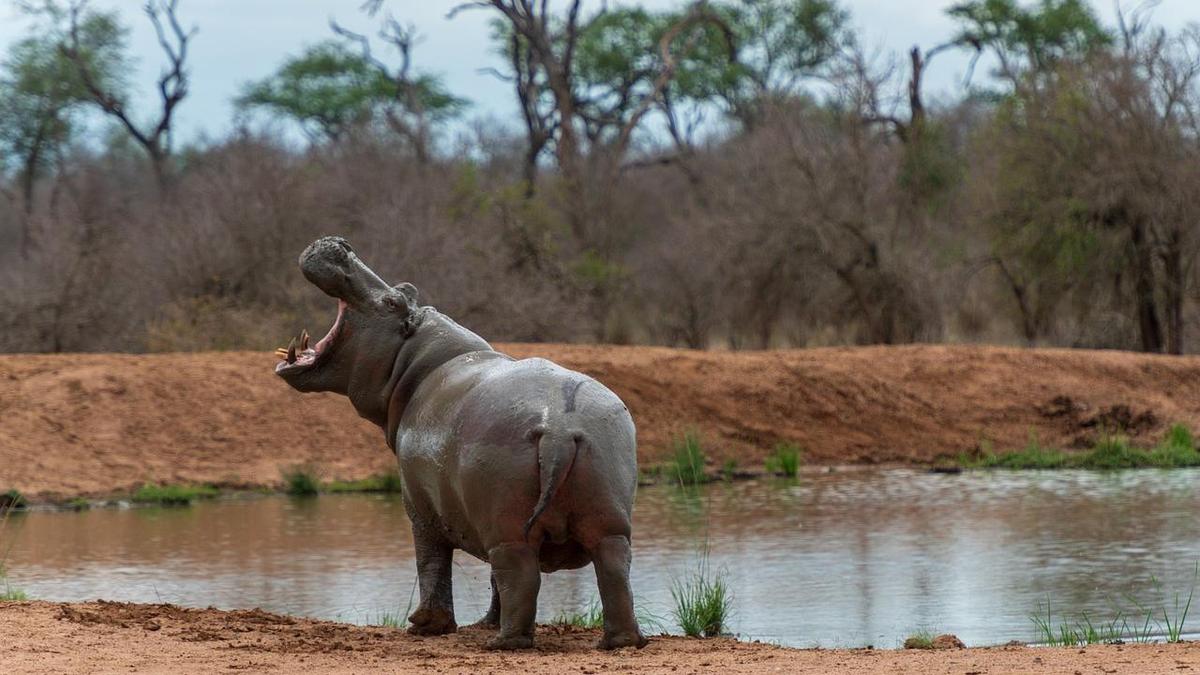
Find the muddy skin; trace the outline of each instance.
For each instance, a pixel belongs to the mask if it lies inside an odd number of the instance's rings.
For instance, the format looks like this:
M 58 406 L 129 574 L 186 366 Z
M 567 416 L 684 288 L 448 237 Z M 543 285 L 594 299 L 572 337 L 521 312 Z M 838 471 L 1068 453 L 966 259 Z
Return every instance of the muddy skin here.
M 310 282 L 339 301 L 339 315 L 327 336 L 309 348 L 307 334 L 280 351 L 276 374 L 302 392 L 331 391 L 348 396 L 359 414 L 384 429 L 388 443 L 397 455 L 403 482 L 405 506 L 413 526 L 421 602 L 410 618 L 412 634 L 435 635 L 456 631 L 451 578 L 453 550 L 462 550 L 491 564 L 493 597 L 488 614 L 476 625 L 499 626 L 491 649 L 532 648 L 540 573 L 594 565 L 604 616 L 604 633 L 598 647 L 606 649 L 647 644 L 635 620 L 629 580 L 631 517 L 637 478 L 635 427 L 621 399 L 595 380 L 542 359 L 515 360 L 492 349 L 486 341 L 431 307 L 420 307 L 412 284 L 387 285 L 360 260 L 345 239 L 327 236 L 311 244 L 300 257 L 301 271 Z

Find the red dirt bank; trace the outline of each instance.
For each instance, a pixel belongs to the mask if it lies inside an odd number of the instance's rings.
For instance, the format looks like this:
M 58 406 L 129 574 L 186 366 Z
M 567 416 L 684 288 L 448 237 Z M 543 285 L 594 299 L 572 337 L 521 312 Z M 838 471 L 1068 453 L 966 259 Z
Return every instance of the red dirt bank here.
M 1124 425 L 1137 442 L 1151 443 L 1173 421 L 1200 427 L 1200 358 L 1152 356 L 1131 353 L 959 346 L 840 348 L 759 352 L 700 352 L 659 348 L 514 344 L 498 347 L 518 357 L 543 356 L 592 375 L 614 389 L 627 402 L 638 424 L 641 460 L 652 464 L 666 456 L 671 437 L 692 426 L 700 431 L 712 461 L 734 458 L 744 467 L 756 467 L 775 443 L 786 440 L 805 445 L 809 464 L 927 463 L 975 449 L 985 440 L 998 449 L 1021 447 L 1034 432 L 1044 444 L 1084 444 L 1105 426 Z M 282 468 L 303 463 L 317 467 L 326 478 L 358 478 L 393 469 L 381 431 L 356 416 L 345 398 L 329 395 L 299 395 L 272 374 L 273 358 L 266 353 L 127 354 L 0 355 L 0 489 L 15 488 L 41 498 L 113 493 L 146 482 L 215 482 L 228 485 L 278 485 Z

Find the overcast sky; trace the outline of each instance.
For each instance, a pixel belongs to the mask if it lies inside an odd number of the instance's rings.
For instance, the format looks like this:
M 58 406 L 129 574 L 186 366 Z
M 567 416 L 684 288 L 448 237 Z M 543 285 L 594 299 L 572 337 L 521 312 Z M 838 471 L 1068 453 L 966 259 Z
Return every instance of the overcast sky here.
M 188 139 L 220 135 L 229 129 L 232 117 L 231 100 L 245 82 L 270 74 L 285 57 L 330 36 L 328 22 L 331 17 L 350 27 L 368 31 L 373 23 L 357 11 L 361 0 L 180 0 L 180 16 L 186 25 L 195 25 L 200 31 L 193 41 L 191 94 L 178 112 L 181 137 Z M 447 20 L 446 12 L 457 3 L 440 0 L 390 0 L 385 6 L 402 22 L 415 24 L 423 38 L 415 53 L 416 68 L 443 76 L 451 91 L 473 102 L 472 114 L 510 120 L 517 113 L 506 85 L 480 70 L 500 65 L 487 36 L 490 13 L 477 9 Z M 931 46 L 953 33 L 953 24 L 944 17 L 944 10 L 954 0 L 843 0 L 866 43 L 899 54 L 914 44 Z M 137 59 L 134 79 L 140 104 L 154 105 L 154 79 L 159 73 L 160 55 L 152 28 L 140 9 L 144 0 L 92 0 L 97 7 L 118 9 L 131 31 L 130 48 Z M 1162 0 L 1154 15 L 1156 21 L 1173 29 L 1200 20 L 1200 0 Z M 926 83 L 932 95 L 951 90 L 965 71 L 966 57 L 955 57 L 936 60 Z M 5 50 L 28 29 L 28 22 L 20 16 L 12 0 L 0 0 L 0 49 Z M 679 0 L 613 1 L 609 4 L 641 5 L 652 9 L 684 4 Z M 1095 5 L 1106 22 L 1111 22 L 1115 12 L 1112 1 L 1100 0 Z M 585 1 L 585 7 L 598 8 L 601 0 Z

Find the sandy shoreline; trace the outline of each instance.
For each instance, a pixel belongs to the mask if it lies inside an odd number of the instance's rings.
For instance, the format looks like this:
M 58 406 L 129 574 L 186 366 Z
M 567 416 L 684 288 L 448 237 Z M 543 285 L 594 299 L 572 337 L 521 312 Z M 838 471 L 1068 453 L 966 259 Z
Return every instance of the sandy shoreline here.
M 449 636 L 418 638 L 395 629 L 359 626 L 276 615 L 258 610 L 228 611 L 119 603 L 0 602 L 0 672 L 41 673 L 61 672 L 84 673 L 136 672 L 155 673 L 281 672 L 360 673 L 368 670 L 401 673 L 452 672 L 592 673 L 630 670 L 642 673 L 959 673 L 1178 673 L 1200 668 L 1200 644 L 1091 646 L 1084 648 L 993 647 L 939 651 L 850 649 L 794 649 L 728 639 L 698 640 L 676 637 L 655 637 L 647 648 L 600 652 L 593 648 L 599 632 L 549 626 L 540 626 L 535 650 L 516 652 L 489 652 L 482 649 L 491 632 L 469 628 Z

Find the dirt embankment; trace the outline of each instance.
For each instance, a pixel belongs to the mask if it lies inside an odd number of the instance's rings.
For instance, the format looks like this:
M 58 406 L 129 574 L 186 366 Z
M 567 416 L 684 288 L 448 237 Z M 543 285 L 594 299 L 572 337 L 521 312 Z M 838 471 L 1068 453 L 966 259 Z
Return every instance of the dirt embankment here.
M 1044 443 L 1069 446 L 1087 443 L 1106 427 L 1121 427 L 1138 442 L 1151 443 L 1173 421 L 1200 427 L 1200 358 L 1151 356 L 1130 353 L 958 346 L 842 348 L 759 352 L 699 352 L 658 348 L 514 344 L 498 347 L 518 357 L 543 356 L 595 376 L 622 396 L 638 421 L 641 461 L 651 463 L 664 459 L 673 436 L 689 428 L 699 429 L 712 462 L 733 458 L 743 467 L 757 467 L 775 443 L 791 440 L 807 448 L 806 462 L 820 464 L 926 463 L 991 444 L 997 450 L 1023 446 L 1032 432 Z M 239 486 L 278 485 L 282 468 L 304 463 L 319 468 L 326 478 L 358 478 L 392 469 L 393 462 L 379 430 L 357 417 L 346 399 L 331 395 L 299 395 L 272 374 L 273 358 L 266 353 L 211 353 L 156 355 L 0 355 L 0 490 L 12 487 L 41 498 L 111 493 L 146 482 L 211 482 Z
M 103 602 L 76 604 L 22 602 L 0 604 L 0 673 L 99 673 L 120 672 L 167 673 L 290 672 L 356 673 L 380 671 L 394 673 L 452 672 L 588 673 L 630 671 L 641 673 L 1014 673 L 1178 673 L 1200 668 L 1200 644 L 1118 645 L 1060 649 L 1009 647 L 942 651 L 856 650 L 795 650 L 757 643 L 665 637 L 653 638 L 647 648 L 601 652 L 594 649 L 598 631 L 540 626 L 535 650 L 501 653 L 482 649 L 492 632 L 470 628 L 449 636 L 418 638 L 395 629 L 355 626 L 276 615 L 257 610 L 227 611 Z

